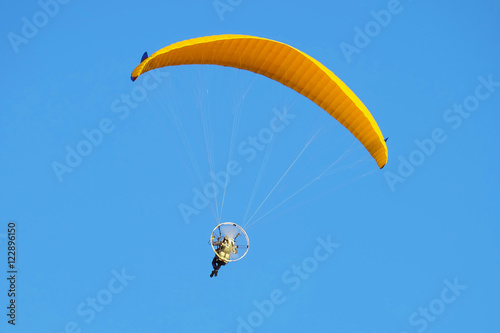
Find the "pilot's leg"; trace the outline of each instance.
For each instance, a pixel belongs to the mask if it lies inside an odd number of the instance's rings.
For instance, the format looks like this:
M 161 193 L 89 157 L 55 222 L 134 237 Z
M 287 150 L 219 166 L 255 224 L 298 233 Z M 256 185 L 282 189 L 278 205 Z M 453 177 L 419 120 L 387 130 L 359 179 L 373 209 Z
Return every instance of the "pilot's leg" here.
M 210 275 L 210 277 L 213 277 L 216 272 L 218 268 L 216 266 L 216 261 L 217 257 L 216 255 L 212 261 L 212 264 L 213 270 Z

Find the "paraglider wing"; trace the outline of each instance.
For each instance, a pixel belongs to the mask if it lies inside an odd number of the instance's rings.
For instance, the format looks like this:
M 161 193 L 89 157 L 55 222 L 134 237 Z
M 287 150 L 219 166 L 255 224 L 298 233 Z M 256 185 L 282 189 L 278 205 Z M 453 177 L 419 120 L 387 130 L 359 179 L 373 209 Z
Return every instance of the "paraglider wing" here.
M 142 61 L 134 70 L 131 76 L 133 81 L 142 74 L 150 70 L 167 66 L 194 64 L 208 64 L 232 67 L 246 70 L 263 75 L 293 89 L 311 100 L 325 110 L 351 132 L 365 147 L 381 169 L 387 162 L 388 154 L 387 147 L 381 132 L 373 117 L 365 106 L 355 94 L 331 71 L 312 57 L 286 44 L 263 38 L 241 35 L 220 35 L 196 38 L 175 43 L 156 52 Z

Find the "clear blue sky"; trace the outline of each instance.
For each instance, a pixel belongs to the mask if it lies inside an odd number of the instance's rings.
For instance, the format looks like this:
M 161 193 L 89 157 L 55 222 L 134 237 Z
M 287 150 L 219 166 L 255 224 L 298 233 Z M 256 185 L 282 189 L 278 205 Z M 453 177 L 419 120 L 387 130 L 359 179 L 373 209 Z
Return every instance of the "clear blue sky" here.
M 499 332 L 500 265 L 498 124 L 500 120 L 499 1 L 455 2 L 363 0 L 354 2 L 310 1 L 159 1 L 125 2 L 33 0 L 2 5 L 3 105 L 0 122 L 1 207 L 0 230 L 2 270 L 0 331 L 5 332 L 349 332 L 354 333 Z M 274 81 L 248 72 L 213 66 L 188 66 L 165 69 L 131 83 L 129 76 L 145 50 L 151 52 L 186 38 L 228 33 L 255 35 L 285 42 L 311 55 L 337 74 L 362 100 L 374 116 L 388 141 L 389 163 L 381 171 L 356 139 L 311 101 Z M 230 221 L 249 226 L 250 250 L 246 258 L 222 268 L 217 278 L 209 278 L 213 253 L 207 241 L 218 221 Z M 7 223 L 16 220 L 16 328 L 7 323 Z M 225 192 L 219 186 L 217 198 L 204 201 L 197 193 L 210 183 L 210 172 L 221 173 L 231 159 L 233 170 Z M 267 141 L 271 119 L 288 109 L 282 131 Z M 180 213 L 189 206 L 193 214 Z M 251 146 L 252 137 L 262 140 Z

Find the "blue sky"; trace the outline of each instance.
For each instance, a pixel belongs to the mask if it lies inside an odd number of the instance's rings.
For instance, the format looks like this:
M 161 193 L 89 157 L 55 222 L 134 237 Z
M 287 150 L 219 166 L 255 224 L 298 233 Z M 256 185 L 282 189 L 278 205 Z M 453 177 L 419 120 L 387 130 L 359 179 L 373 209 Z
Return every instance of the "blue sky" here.
M 370 333 L 498 331 L 500 261 L 497 153 L 500 98 L 500 49 L 498 45 L 500 2 L 360 1 L 190 1 L 94 2 L 45 0 L 8 3 L 2 10 L 4 104 L 0 124 L 2 178 L 0 240 L 3 250 L 0 330 L 23 332 L 279 332 L 328 331 Z M 276 82 L 248 72 L 213 66 L 186 66 L 160 70 L 133 83 L 128 78 L 145 50 L 151 53 L 167 45 L 189 38 L 229 33 L 253 35 L 283 41 L 311 55 L 333 71 L 358 95 L 374 116 L 388 141 L 389 163 L 381 171 L 357 140 L 311 101 Z M 218 221 L 230 221 L 247 226 L 251 249 L 241 261 L 223 266 L 218 277 L 210 279 L 212 252 L 207 240 Z M 16 328 L 8 323 L 7 227 L 10 220 L 16 223 Z M 232 167 L 227 186 L 219 186 L 217 197 L 206 200 L 199 195 L 211 181 L 211 173 L 222 175 L 230 160 Z M 281 131 L 268 140 L 270 121 L 286 112 Z

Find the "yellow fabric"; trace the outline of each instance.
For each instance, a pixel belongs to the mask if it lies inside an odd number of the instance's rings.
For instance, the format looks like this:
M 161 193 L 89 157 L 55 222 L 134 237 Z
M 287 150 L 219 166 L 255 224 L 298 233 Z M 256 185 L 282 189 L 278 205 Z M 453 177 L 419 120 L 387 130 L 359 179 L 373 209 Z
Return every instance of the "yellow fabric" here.
M 316 60 L 304 53 L 288 45 L 271 40 L 257 37 L 241 35 L 221 35 L 196 38 L 175 43 L 157 51 L 135 68 L 132 74 L 133 80 L 147 71 L 161 67 L 190 64 L 209 64 L 227 66 L 246 70 L 260 74 L 279 82 L 305 96 L 325 110 L 351 132 L 364 146 L 376 161 L 380 169 L 387 163 L 388 155 L 387 147 L 381 132 L 373 117 L 365 106 L 355 94 L 332 72 Z

